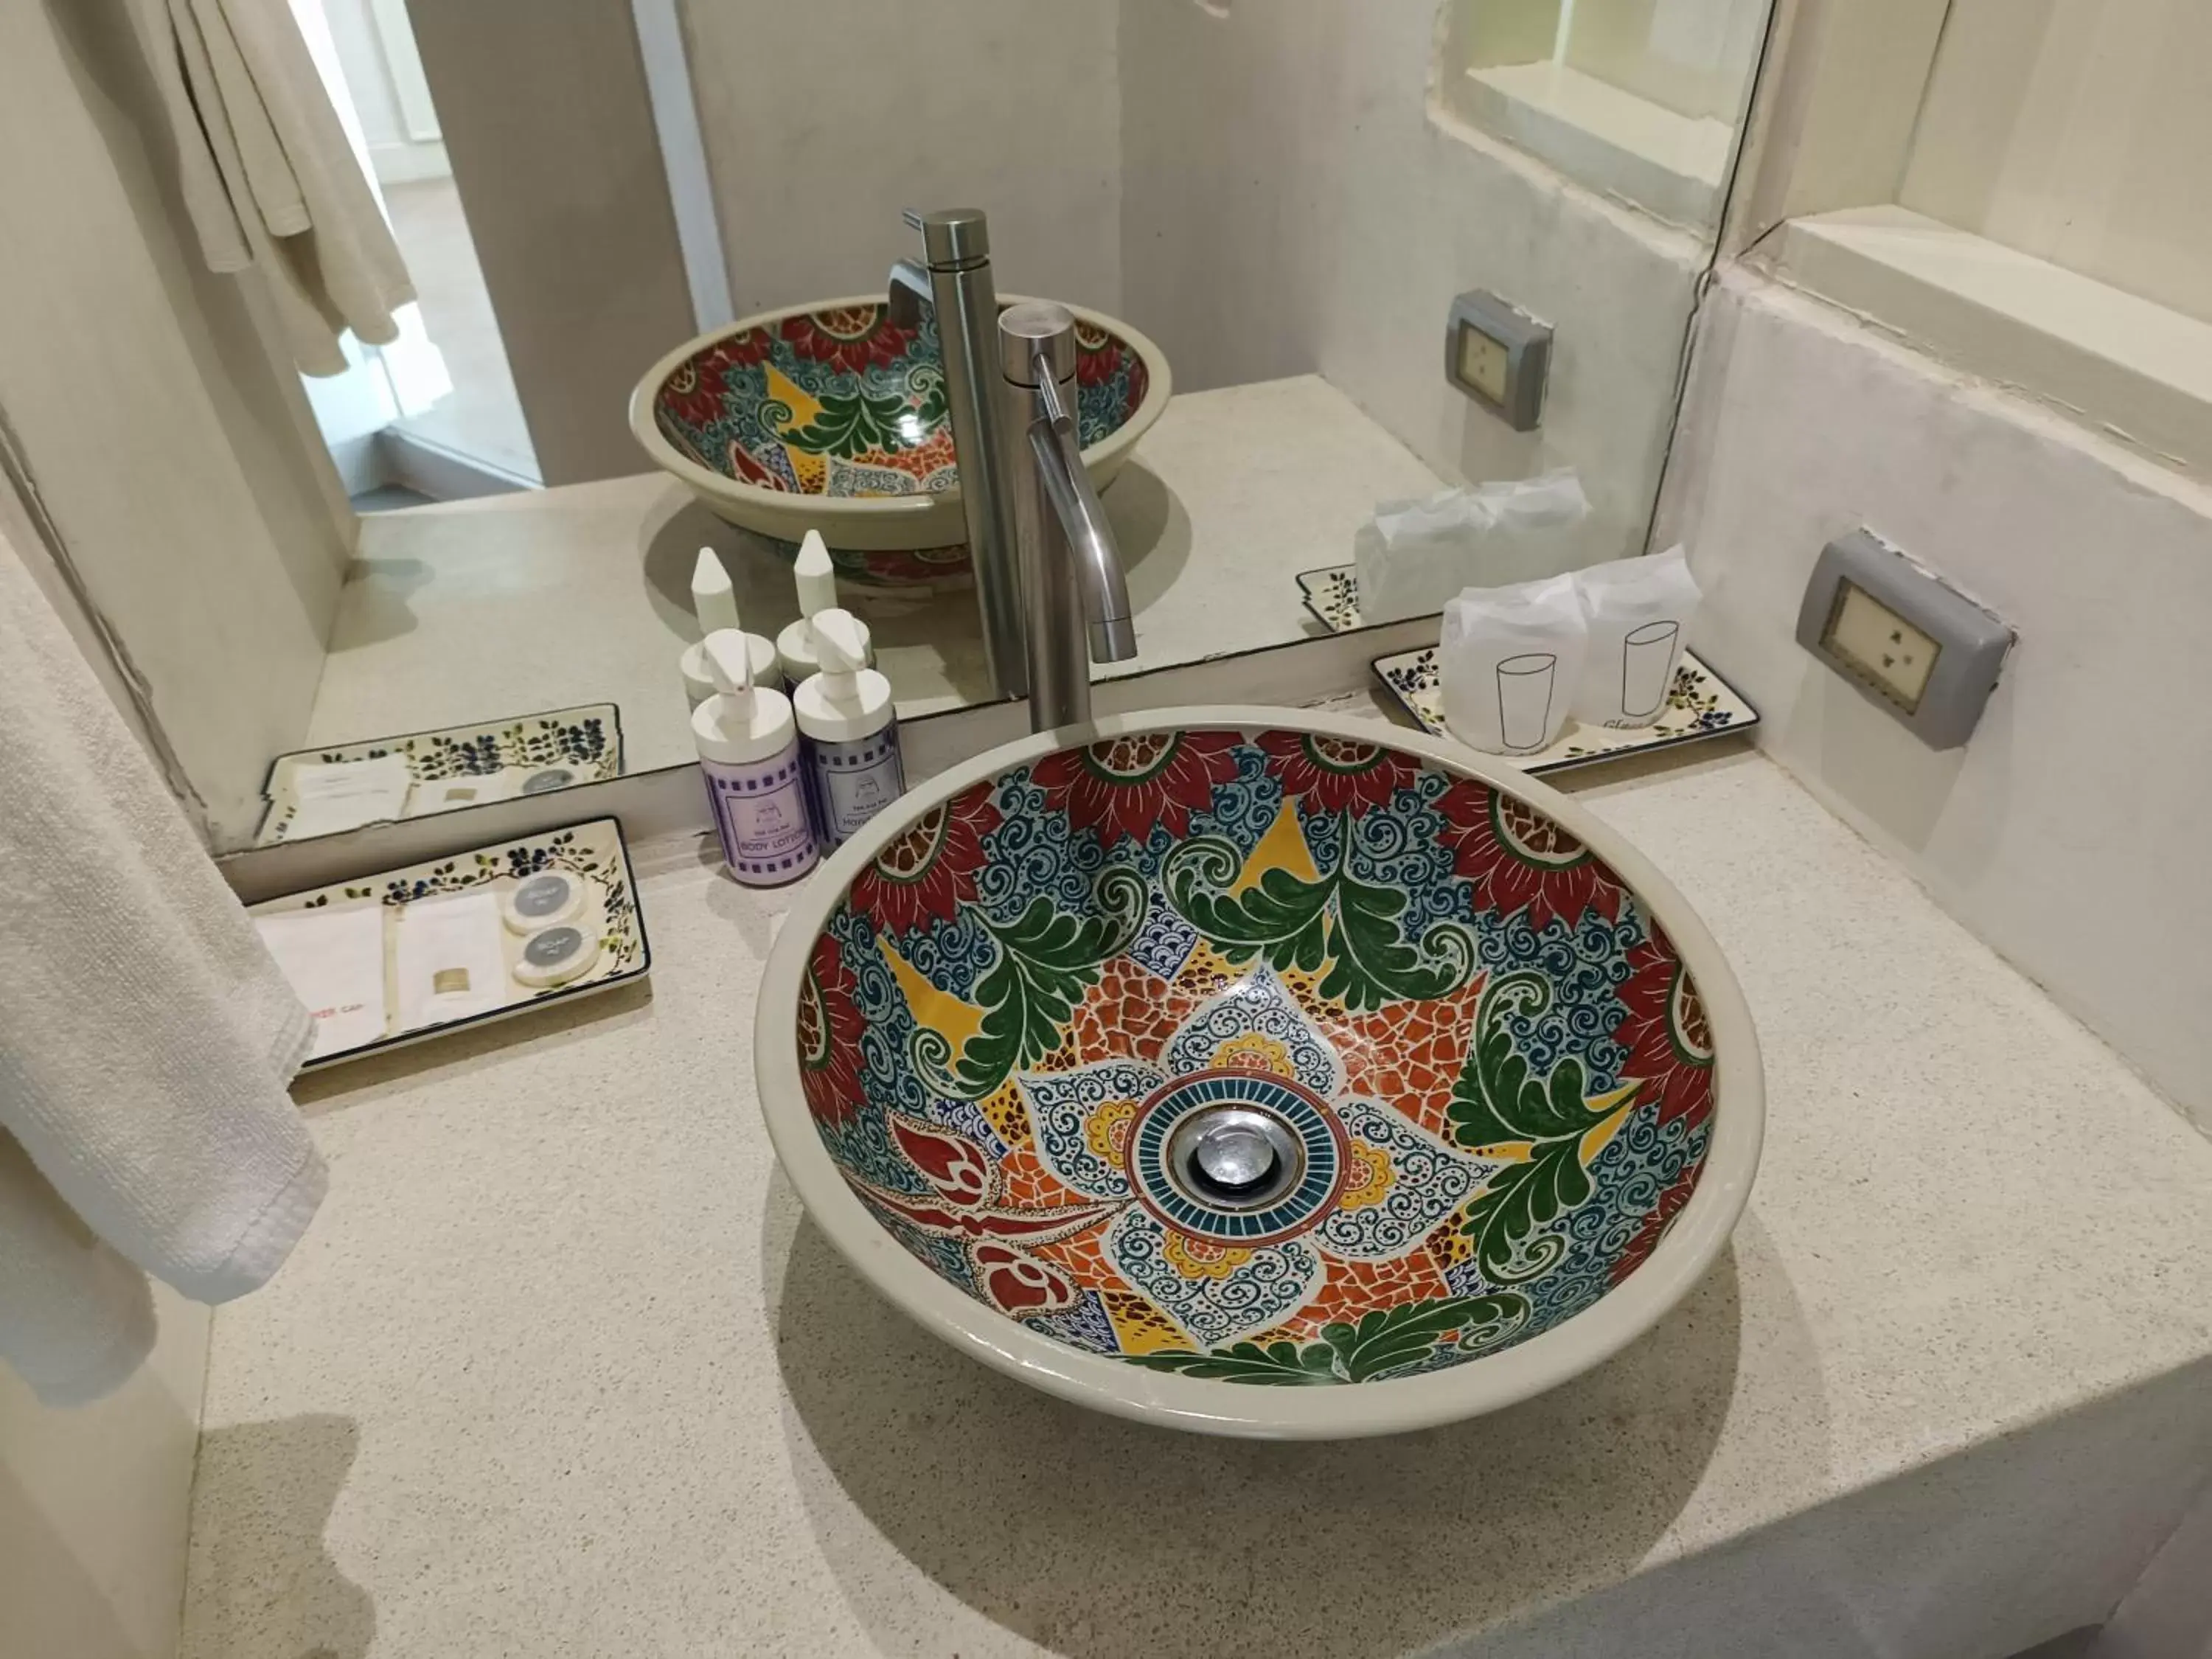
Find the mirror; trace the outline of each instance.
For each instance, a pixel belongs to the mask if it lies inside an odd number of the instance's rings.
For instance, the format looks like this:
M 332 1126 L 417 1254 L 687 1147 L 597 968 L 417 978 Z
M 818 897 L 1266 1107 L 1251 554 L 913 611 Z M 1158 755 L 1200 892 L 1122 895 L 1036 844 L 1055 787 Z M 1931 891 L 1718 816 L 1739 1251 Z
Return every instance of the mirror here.
M 87 142 L 0 161 L 3 199 L 55 229 L 5 310 L 40 337 L 0 356 L 15 469 L 51 514 L 55 544 L 130 669 L 220 852 L 690 763 L 694 756 L 683 655 L 702 635 L 695 580 L 725 574 L 744 629 L 773 640 L 800 615 L 795 546 L 810 527 L 827 538 L 840 602 L 864 621 L 905 719 L 997 697 L 984 646 L 937 308 L 893 291 L 892 265 L 926 253 L 901 210 L 971 204 L 985 211 L 999 297 L 1047 296 L 1075 310 L 1079 434 L 1127 576 L 1139 652 L 1095 675 L 1142 673 L 1434 612 L 1461 585 L 1547 574 L 1645 551 L 1687 335 L 1766 21 L 1765 0 L 1446 0 L 1443 5 L 1115 0 L 1048 9 L 940 0 L 926 29 L 868 0 L 684 0 L 406 8 L 397 0 L 292 0 L 301 38 L 292 92 L 324 99 L 407 269 L 386 339 L 337 335 L 311 376 L 260 272 L 211 269 L 198 162 L 125 0 L 42 9 L 2 80 Z M 1372 527 L 1378 507 L 1478 487 L 1511 493 L 1522 527 L 1428 569 Z M 116 453 L 139 457 L 129 490 L 116 489 Z M 132 396 L 88 398 L 88 371 Z

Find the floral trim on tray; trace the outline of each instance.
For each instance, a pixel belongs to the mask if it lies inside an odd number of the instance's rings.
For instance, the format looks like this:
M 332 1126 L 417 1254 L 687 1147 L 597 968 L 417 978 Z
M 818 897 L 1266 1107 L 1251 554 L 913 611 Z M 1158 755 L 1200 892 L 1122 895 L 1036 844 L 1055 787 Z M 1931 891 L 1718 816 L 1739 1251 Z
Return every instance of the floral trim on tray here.
M 1533 775 L 1747 730 L 1759 723 L 1759 715 L 1739 693 L 1693 653 L 1683 651 L 1663 713 L 1650 727 L 1620 730 L 1570 722 L 1556 744 L 1534 755 L 1498 757 Z M 1452 736 L 1444 720 L 1436 649 L 1428 647 L 1375 659 L 1371 666 L 1378 679 L 1417 724 L 1431 735 L 1449 739 Z M 1306 610 L 1333 634 L 1362 628 L 1355 568 L 1348 565 L 1297 573 L 1297 579 Z
M 1737 693 L 1692 653 L 1684 650 L 1662 714 L 1650 727 L 1619 730 L 1570 721 L 1558 742 L 1532 755 L 1498 757 L 1530 773 L 1540 773 L 1744 731 L 1757 724 L 1759 717 Z M 1453 737 L 1444 720 L 1436 650 L 1430 647 L 1374 659 L 1372 671 L 1409 715 L 1428 733 L 1445 739 Z
M 623 742 L 618 707 L 610 702 L 545 711 L 506 720 L 381 738 L 279 755 L 272 763 L 262 793 L 270 805 L 255 844 L 282 842 L 298 807 L 293 794 L 295 773 L 302 765 L 372 760 L 397 753 L 406 760 L 412 781 L 422 784 L 455 777 L 491 775 L 508 768 L 566 766 L 577 769 L 580 783 L 604 781 L 623 775 Z
M 507 1016 L 542 1001 L 599 990 L 649 971 L 652 958 L 619 823 L 604 817 L 519 841 L 287 896 L 249 907 L 252 915 L 307 910 L 374 899 L 394 909 L 419 899 L 456 893 L 505 879 L 520 881 L 551 870 L 573 875 L 595 893 L 601 925 L 599 957 L 580 977 L 557 986 L 533 989 L 515 985 L 509 1000 L 495 1010 L 392 1035 L 360 1047 L 314 1057 L 307 1066 L 315 1067 Z

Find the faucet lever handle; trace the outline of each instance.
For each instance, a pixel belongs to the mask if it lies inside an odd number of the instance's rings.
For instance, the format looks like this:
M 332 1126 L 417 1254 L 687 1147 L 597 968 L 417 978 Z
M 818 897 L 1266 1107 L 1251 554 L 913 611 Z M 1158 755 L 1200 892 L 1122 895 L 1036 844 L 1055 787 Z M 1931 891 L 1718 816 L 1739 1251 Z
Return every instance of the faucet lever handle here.
M 902 216 L 908 228 L 919 232 L 925 228 L 924 215 L 916 210 L 908 209 L 902 210 Z

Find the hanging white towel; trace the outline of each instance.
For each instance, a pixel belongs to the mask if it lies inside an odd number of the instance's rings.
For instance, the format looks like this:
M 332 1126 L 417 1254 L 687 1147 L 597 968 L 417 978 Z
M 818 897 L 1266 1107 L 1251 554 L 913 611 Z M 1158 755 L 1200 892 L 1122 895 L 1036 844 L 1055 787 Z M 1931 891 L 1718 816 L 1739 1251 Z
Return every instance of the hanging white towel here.
M 286 0 L 128 0 L 135 32 L 161 94 L 178 160 L 183 194 L 210 269 L 226 273 L 256 268 L 264 276 L 290 349 L 302 371 L 320 376 L 343 373 L 349 366 L 337 337 L 349 328 L 366 344 L 389 344 L 398 337 L 394 313 L 416 297 L 398 247 L 358 164 Z
M 289 1254 L 323 1197 L 325 1170 L 284 1086 L 312 1043 L 311 1020 L 12 548 L 0 539 L 0 880 L 10 949 L 0 978 L 0 1140 L 11 1136 L 36 1171 L 0 1164 L 0 1350 L 31 1377 L 80 1376 L 134 1340 L 130 1297 L 118 1297 L 115 1267 L 83 1243 L 86 1227 L 119 1255 L 202 1302 L 226 1301 L 264 1284 Z

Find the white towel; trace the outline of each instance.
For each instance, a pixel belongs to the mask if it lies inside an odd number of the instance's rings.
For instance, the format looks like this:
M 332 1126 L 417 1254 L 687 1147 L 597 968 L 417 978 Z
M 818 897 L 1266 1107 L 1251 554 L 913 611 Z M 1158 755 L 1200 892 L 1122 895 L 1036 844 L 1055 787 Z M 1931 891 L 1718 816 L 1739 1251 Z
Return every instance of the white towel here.
M 386 345 L 398 337 L 393 313 L 416 297 L 400 253 L 325 92 L 313 60 L 285 0 L 128 0 L 134 30 L 161 98 L 186 204 L 210 269 L 228 273 L 255 267 L 264 276 L 289 348 L 300 369 L 316 376 L 342 374 L 349 366 L 337 337 L 349 327 L 366 343 Z
M 196 1299 L 219 1303 L 265 1283 L 300 1237 L 325 1192 L 325 1170 L 284 1086 L 312 1042 L 311 1020 L 12 548 L 0 539 L 0 902 L 11 946 L 0 973 L 0 1127 L 34 1165 L 0 1146 L 0 1351 L 36 1385 L 78 1394 L 103 1357 L 143 1351 L 144 1285 L 84 1241 L 87 1228 L 115 1253 Z

